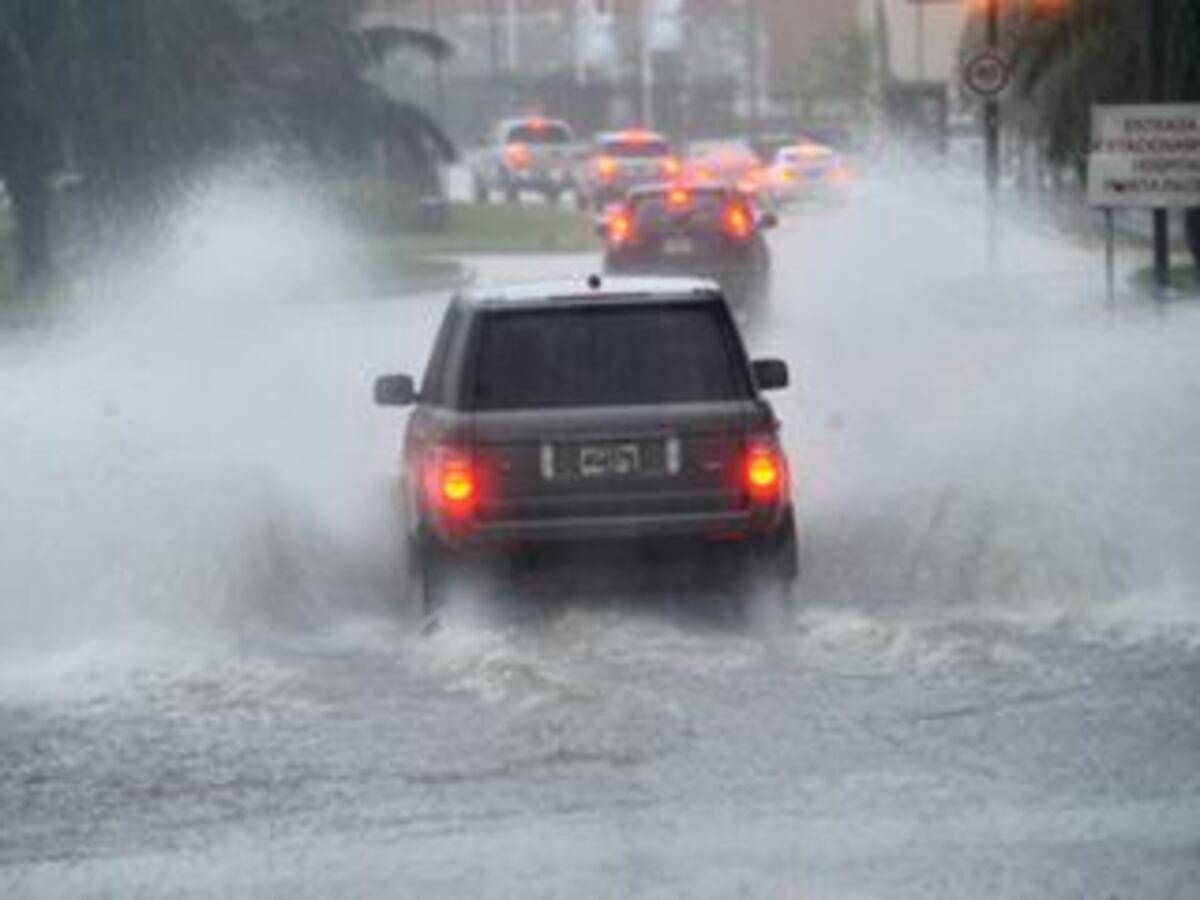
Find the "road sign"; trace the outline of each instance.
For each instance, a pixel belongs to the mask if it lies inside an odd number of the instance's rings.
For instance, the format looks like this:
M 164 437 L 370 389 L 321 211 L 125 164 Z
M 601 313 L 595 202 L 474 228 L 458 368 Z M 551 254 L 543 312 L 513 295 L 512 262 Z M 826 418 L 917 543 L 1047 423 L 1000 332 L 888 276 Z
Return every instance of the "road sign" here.
M 1002 54 L 996 51 L 989 50 L 980 53 L 970 59 L 964 67 L 964 80 L 967 87 L 974 93 L 981 97 L 988 98 L 994 97 L 1003 92 L 1008 85 L 1010 76 L 1010 68 L 1007 61 Z
M 1088 197 L 1090 205 L 1101 208 L 1175 208 L 1200 207 L 1200 104 L 1148 104 L 1120 106 L 1094 106 L 1092 114 L 1092 149 L 1089 162 Z

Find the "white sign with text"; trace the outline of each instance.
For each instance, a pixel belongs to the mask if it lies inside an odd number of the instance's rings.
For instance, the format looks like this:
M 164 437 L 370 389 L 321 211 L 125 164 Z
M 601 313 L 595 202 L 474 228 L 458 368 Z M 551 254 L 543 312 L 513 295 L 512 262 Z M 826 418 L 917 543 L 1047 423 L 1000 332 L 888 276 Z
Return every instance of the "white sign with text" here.
M 1089 162 L 1088 199 L 1091 206 L 1102 208 L 1175 208 L 1200 207 L 1200 104 L 1154 104 L 1147 105 L 1094 106 L 1092 113 L 1092 148 Z

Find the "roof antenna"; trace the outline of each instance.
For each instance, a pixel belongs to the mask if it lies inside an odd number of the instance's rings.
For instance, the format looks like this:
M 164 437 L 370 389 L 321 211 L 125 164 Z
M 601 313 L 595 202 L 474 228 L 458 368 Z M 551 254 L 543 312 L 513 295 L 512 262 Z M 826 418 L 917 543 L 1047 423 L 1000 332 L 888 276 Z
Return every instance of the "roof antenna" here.
M 602 280 L 600 274 L 592 274 L 588 276 L 587 285 L 591 291 L 599 291 L 602 286 Z

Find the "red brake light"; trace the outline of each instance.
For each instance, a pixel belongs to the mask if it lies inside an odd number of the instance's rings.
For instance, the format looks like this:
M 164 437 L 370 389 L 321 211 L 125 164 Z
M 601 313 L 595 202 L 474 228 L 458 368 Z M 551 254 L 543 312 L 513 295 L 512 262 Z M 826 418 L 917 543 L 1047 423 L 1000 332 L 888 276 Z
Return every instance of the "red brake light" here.
M 753 224 L 750 213 L 744 203 L 735 201 L 727 205 L 722 217 L 723 225 L 727 234 L 736 239 L 743 240 L 749 238 L 753 231 Z
M 667 157 L 662 160 L 662 167 L 664 174 L 669 177 L 674 178 L 680 175 L 682 171 L 682 165 L 680 161 L 674 157 Z
M 782 495 L 786 480 L 786 468 L 780 451 L 771 444 L 752 445 L 745 458 L 743 473 L 744 485 L 751 498 L 759 502 L 768 502 L 776 500 Z
M 473 516 L 477 508 L 479 489 L 477 468 L 469 455 L 461 451 L 438 447 L 430 455 L 424 473 L 424 484 L 427 502 L 446 518 L 460 522 Z
M 683 209 L 689 206 L 691 202 L 691 197 L 690 193 L 686 188 L 676 187 L 669 191 L 667 196 L 668 206 L 673 209 Z
M 608 156 L 602 156 L 597 158 L 595 165 L 597 173 L 602 179 L 610 179 L 616 175 L 618 168 L 618 164 L 615 158 Z
M 523 168 L 529 165 L 530 161 L 530 152 L 528 146 L 522 143 L 515 143 L 508 146 L 505 153 L 506 160 L 508 164 L 516 168 Z
M 611 214 L 608 221 L 608 237 L 613 246 L 620 246 L 633 240 L 635 229 L 632 210 L 626 207 L 614 210 Z

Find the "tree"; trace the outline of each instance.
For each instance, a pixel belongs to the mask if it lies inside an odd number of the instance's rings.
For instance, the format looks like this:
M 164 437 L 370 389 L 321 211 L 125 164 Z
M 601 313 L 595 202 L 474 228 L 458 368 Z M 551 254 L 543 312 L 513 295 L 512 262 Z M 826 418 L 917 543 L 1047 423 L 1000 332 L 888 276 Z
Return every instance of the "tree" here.
M 82 180 L 83 194 L 97 233 L 155 217 L 200 170 L 248 147 L 267 145 L 296 148 L 326 167 L 367 166 L 383 158 L 391 172 L 424 184 L 435 178 L 438 162 L 453 157 L 454 149 L 432 117 L 414 105 L 393 100 L 371 77 L 392 53 L 414 51 L 441 58 L 452 50 L 442 38 L 424 31 L 394 27 L 363 29 L 357 26 L 357 0 L 0 0 L 0 170 L 15 205 L 22 270 L 29 277 L 45 272 L 49 259 L 48 217 L 51 197 L 50 181 L 67 156 Z
M 1081 175 L 1085 170 L 1090 142 L 1090 113 L 1093 103 L 1142 102 L 1149 92 L 1150 50 L 1147 44 L 1149 5 L 1145 0 L 1073 0 L 1068 4 L 1056 3 L 1042 10 L 1012 12 L 1008 32 L 1022 36 L 1012 49 L 1016 74 L 1016 113 L 1028 119 L 1042 139 L 1043 151 L 1052 164 L 1073 166 Z M 1200 101 L 1200 0 L 1166 0 L 1170 41 L 1168 64 L 1169 97 L 1179 101 Z M 1185 216 L 1190 249 L 1200 273 L 1200 210 L 1189 210 Z

